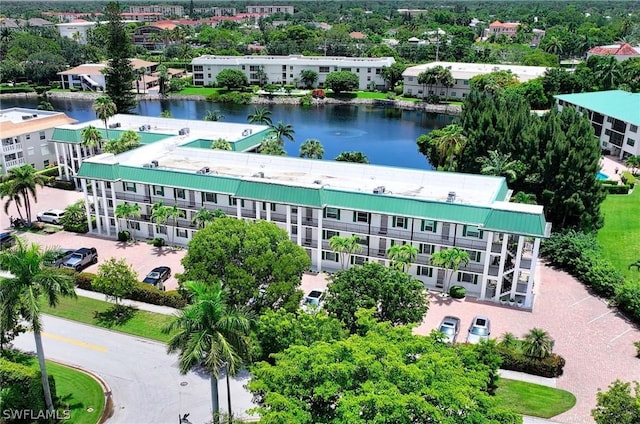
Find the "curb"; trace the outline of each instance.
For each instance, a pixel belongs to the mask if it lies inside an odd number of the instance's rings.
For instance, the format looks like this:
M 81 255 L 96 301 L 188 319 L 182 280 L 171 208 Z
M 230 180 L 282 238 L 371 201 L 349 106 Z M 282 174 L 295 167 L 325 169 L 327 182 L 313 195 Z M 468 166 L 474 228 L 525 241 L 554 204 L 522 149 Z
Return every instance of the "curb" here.
M 77 370 L 86 374 L 93 378 L 102 387 L 105 398 L 104 408 L 102 413 L 97 422 L 99 424 L 106 422 L 114 413 L 114 407 L 111 388 L 105 380 L 97 374 L 93 372 L 83 368 L 79 366 L 56 360 L 49 360 L 60 365 Z

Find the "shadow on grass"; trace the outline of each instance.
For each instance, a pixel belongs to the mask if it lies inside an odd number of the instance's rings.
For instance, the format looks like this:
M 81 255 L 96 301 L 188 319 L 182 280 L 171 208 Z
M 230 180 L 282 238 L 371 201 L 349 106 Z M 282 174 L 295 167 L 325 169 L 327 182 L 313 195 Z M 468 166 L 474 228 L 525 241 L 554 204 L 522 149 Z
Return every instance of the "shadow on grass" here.
M 104 312 L 94 312 L 94 318 L 99 325 L 109 328 L 126 324 L 134 316 L 138 309 L 123 305 L 114 305 Z

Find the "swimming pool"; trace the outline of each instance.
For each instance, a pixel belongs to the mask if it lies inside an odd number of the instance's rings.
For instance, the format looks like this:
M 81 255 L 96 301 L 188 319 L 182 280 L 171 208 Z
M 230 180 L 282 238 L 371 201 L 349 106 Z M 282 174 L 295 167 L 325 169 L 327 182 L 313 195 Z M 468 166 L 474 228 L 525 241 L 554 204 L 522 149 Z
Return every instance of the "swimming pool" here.
M 609 176 L 601 172 L 598 172 L 597 177 L 598 180 L 608 180 L 609 178 Z

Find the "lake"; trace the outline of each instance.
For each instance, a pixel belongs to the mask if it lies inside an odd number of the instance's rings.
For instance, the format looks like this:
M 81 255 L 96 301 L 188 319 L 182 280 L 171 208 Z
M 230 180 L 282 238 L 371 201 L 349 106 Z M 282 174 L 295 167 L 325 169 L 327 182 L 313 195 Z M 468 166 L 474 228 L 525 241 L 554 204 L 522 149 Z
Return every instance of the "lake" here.
M 323 145 L 325 151 L 324 159 L 332 159 L 344 151 L 362 151 L 372 164 L 423 169 L 433 169 L 425 157 L 417 151 L 416 139 L 421 135 L 451 123 L 453 116 L 414 110 L 407 110 L 369 105 L 324 105 L 305 108 L 295 105 L 278 105 L 265 105 L 272 113 L 271 117 L 274 123 L 281 120 L 294 128 L 295 142 L 285 141 L 285 149 L 289 156 L 298 156 L 300 145 L 308 138 L 318 139 Z M 191 119 L 203 119 L 208 110 L 218 110 L 225 116 L 221 121 L 242 123 L 247 121 L 247 116 L 254 111 L 255 105 L 233 105 L 192 100 L 142 100 L 133 112 L 145 116 L 159 116 L 163 110 L 168 110 L 174 118 Z M 91 101 L 64 99 L 52 99 L 51 102 L 55 109 L 82 122 L 95 119 Z M 38 99 L 11 99 L 2 99 L 1 108 L 18 107 L 36 108 Z

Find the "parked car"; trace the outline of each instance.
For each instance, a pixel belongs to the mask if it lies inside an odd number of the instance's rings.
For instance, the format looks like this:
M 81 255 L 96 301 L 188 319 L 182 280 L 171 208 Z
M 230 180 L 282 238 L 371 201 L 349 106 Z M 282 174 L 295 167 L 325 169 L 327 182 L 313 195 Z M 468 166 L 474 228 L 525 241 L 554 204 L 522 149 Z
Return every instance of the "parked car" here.
M 67 259 L 62 262 L 62 267 L 73 269 L 77 271 L 80 271 L 90 265 L 98 262 L 98 254 L 96 248 L 82 248 L 73 252 Z
M 160 290 L 164 290 L 164 282 L 168 280 L 171 275 L 171 269 L 166 266 L 160 266 L 162 267 L 157 267 L 147 274 L 143 281 L 143 283 L 151 284 Z
M 437 330 L 444 335 L 444 340 L 449 343 L 455 343 L 457 337 L 459 332 L 460 324 L 460 319 L 454 316 L 445 316 L 439 326 Z
M 44 222 L 51 223 L 56 225 L 60 223 L 60 219 L 64 216 L 65 211 L 57 209 L 48 209 L 48 210 L 41 212 L 37 214 L 37 220 L 40 222 Z
M 5 232 L 7 233 L 0 233 L 0 250 L 7 249 L 13 247 L 15 244 L 15 239 L 12 233 Z
M 488 340 L 490 333 L 490 329 L 491 327 L 489 318 L 485 316 L 475 316 L 468 331 L 467 340 L 468 343 L 476 344 L 483 340 Z
M 76 251 L 73 249 L 58 249 L 47 252 L 43 262 L 45 266 L 58 268 Z
M 319 290 L 313 290 L 303 299 L 303 309 L 308 310 L 319 309 L 322 305 L 324 298 L 324 292 Z

